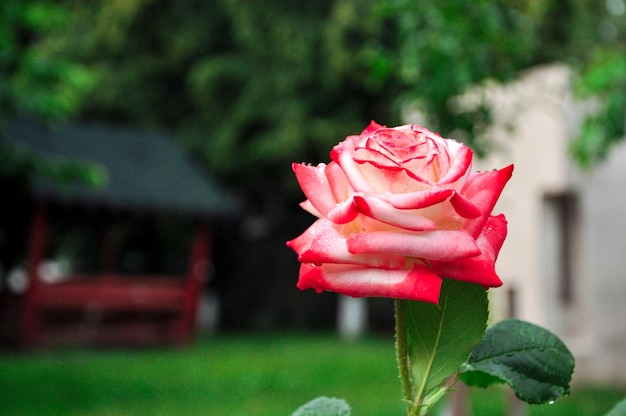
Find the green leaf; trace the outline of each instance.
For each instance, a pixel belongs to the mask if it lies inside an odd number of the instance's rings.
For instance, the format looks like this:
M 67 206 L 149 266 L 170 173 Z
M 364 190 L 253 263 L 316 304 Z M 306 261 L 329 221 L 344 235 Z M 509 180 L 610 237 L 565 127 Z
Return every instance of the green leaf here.
M 626 399 L 624 399 L 613 407 L 605 416 L 622 416 L 626 415 Z
M 302 406 L 293 413 L 292 416 L 350 416 L 351 411 L 350 407 L 346 401 L 342 399 L 323 397 L 319 397 L 309 402 Z
M 494 383 L 507 383 L 513 388 L 518 398 L 532 404 L 551 402 L 569 393 L 569 386 L 574 368 L 574 359 L 571 353 L 560 339 L 548 330 L 527 322 L 515 319 L 509 319 L 500 322 L 488 329 L 483 340 L 476 346 L 470 357 L 461 377 L 462 381 L 469 385 L 484 387 Z
M 488 304 L 486 292 L 480 285 L 448 279 L 444 279 L 438 305 L 421 302 L 408 302 L 407 308 L 408 346 L 414 384 L 418 401 L 456 372 L 467 359 L 474 346 L 479 343 L 485 331 L 488 315 Z M 438 397 L 437 393 L 433 390 L 433 398 Z M 425 400 L 426 405 L 432 404 Z

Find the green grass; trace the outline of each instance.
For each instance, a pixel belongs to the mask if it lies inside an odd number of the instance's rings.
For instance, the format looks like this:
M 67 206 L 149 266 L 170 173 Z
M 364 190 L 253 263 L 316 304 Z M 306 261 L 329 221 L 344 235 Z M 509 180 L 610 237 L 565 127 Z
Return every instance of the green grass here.
M 10 415 L 65 415 L 111 416 L 116 415 L 224 415 L 288 415 L 302 404 L 320 395 L 344 398 L 352 405 L 354 416 L 368 416 L 403 415 L 403 407 L 400 401 L 400 387 L 396 373 L 392 337 L 369 339 L 356 343 L 342 343 L 332 336 L 293 335 L 267 336 L 223 336 L 201 339 L 194 347 L 179 349 L 127 350 L 104 351 L 60 350 L 45 353 L 5 354 L 0 356 L 0 413 Z M 581 415 L 601 415 L 626 394 L 618 389 L 600 388 L 585 388 L 552 405 L 533 407 L 528 414 L 532 416 Z M 506 391 L 500 387 L 484 390 L 471 390 L 474 415 L 504 415 Z

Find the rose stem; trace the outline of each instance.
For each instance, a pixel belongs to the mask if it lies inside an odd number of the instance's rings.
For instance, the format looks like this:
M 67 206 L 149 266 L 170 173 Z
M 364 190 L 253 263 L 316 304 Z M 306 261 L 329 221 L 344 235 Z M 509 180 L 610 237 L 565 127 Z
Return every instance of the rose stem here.
M 395 307 L 396 335 L 396 355 L 399 374 L 403 389 L 405 402 L 407 403 L 407 410 L 410 413 L 410 406 L 408 404 L 414 402 L 413 391 L 413 385 L 409 363 L 408 349 L 406 311 L 406 305 L 407 301 L 399 299 L 395 299 L 394 303 Z

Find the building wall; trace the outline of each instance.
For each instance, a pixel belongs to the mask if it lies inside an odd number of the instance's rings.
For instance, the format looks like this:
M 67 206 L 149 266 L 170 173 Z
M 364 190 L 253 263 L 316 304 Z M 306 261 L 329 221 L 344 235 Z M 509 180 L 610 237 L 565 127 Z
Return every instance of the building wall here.
M 590 332 L 588 350 L 590 359 L 580 363 L 580 370 L 594 378 L 620 381 L 626 385 L 626 219 L 624 219 L 624 209 L 626 202 L 626 142 L 622 142 L 618 147 L 614 149 L 607 160 L 591 172 L 577 177 L 577 184 L 581 192 L 581 207 L 580 274 L 579 279 L 581 300 L 588 305 L 586 309 Z
M 496 319 L 511 315 L 542 325 L 559 335 L 573 352 L 577 360 L 576 380 L 626 381 L 626 309 L 626 220 L 620 219 L 626 203 L 626 144 L 619 146 L 604 163 L 591 172 L 580 172 L 567 153 L 568 142 L 576 133 L 585 108 L 572 99 L 568 86 L 568 71 L 559 65 L 532 70 L 518 83 L 505 87 L 488 87 L 485 97 L 496 104 L 495 120 L 503 120 L 492 129 L 496 148 L 486 160 L 477 161 L 477 169 L 490 169 L 515 163 L 515 171 L 494 212 L 504 212 L 509 222 L 509 234 L 499 257 L 497 269 L 505 284 L 503 288 L 492 292 L 492 316 Z M 511 311 L 511 298 L 515 306 Z

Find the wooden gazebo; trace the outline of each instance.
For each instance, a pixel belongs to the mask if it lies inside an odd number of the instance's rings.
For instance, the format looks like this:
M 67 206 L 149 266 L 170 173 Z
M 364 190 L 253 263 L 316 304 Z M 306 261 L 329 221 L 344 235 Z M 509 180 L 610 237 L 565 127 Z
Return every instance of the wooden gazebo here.
M 212 181 L 195 168 L 170 138 L 157 133 L 117 128 L 112 126 L 70 124 L 52 129 L 25 122 L 14 122 L 3 125 L 2 137 L 6 145 L 34 152 L 41 157 L 84 161 L 96 165 L 105 175 L 104 185 L 97 187 L 75 184 L 61 186 L 43 177 L 32 179 L 25 193 L 2 189 L 6 213 L 1 220 L 7 223 L 24 214 L 30 218 L 22 265 L 25 284 L 12 284 L 8 271 L 0 296 L 0 311 L 4 337 L 23 347 L 36 347 L 55 344 L 112 345 L 186 344 L 194 336 L 199 299 L 211 267 L 211 230 L 215 222 L 232 215 L 235 207 L 231 199 Z M 184 238 L 189 241 L 175 241 L 176 246 L 186 247 L 187 266 L 167 270 L 151 267 L 120 267 L 120 256 L 126 255 L 118 245 L 120 224 L 127 228 L 142 224 L 144 230 L 166 221 L 176 233 L 170 239 Z M 74 239 L 73 245 L 83 251 L 89 251 L 97 264 L 91 268 L 74 265 L 60 278 L 51 278 L 45 268 L 54 258 L 54 246 L 71 234 L 67 230 L 77 228 L 90 239 L 98 242 L 93 249 L 81 240 Z M 138 240 L 152 246 L 156 239 L 153 232 Z M 155 254 L 159 261 L 168 255 Z M 15 265 L 2 265 L 7 270 Z

